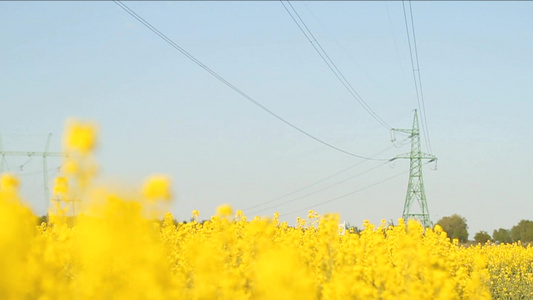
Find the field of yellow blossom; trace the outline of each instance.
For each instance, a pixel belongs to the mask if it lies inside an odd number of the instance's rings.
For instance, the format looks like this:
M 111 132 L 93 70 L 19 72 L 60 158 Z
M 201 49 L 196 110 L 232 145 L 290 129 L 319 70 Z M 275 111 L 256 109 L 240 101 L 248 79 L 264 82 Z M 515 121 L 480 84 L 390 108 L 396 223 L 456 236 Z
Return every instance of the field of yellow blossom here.
M 339 229 L 339 216 L 334 214 L 319 215 L 312 211 L 293 226 L 279 221 L 278 216 L 248 219 L 242 212 L 225 205 L 220 206 L 216 215 L 200 222 L 199 211 L 192 211 L 192 222 L 175 223 L 171 214 L 164 214 L 165 206 L 172 198 L 171 184 L 167 177 L 160 175 L 149 177 L 136 195 L 122 195 L 92 185 L 97 168 L 93 158 L 97 135 L 94 125 L 72 121 L 68 124 L 64 142 L 68 156 L 63 176 L 56 179 L 48 223 L 37 224 L 37 218 L 18 196 L 18 179 L 6 173 L 0 179 L 0 296 L 4 299 L 410 299 L 533 299 L 533 249 L 519 244 L 492 244 L 464 247 L 449 239 L 439 226 L 425 230 L 415 221 L 404 222 L 401 218 L 396 226 L 364 224 L 362 232 L 356 233 Z M 74 204 L 80 209 L 73 224 L 68 223 Z

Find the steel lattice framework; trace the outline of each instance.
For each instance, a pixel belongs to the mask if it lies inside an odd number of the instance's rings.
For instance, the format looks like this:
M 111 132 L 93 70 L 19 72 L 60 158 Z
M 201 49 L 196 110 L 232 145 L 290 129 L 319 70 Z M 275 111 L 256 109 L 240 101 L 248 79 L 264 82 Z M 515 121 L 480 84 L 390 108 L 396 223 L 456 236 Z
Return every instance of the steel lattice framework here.
M 423 153 L 421 149 L 419 125 L 417 111 L 415 109 L 412 129 L 392 129 L 393 132 L 398 132 L 408 134 L 411 139 L 411 149 L 410 153 L 401 154 L 390 160 L 391 161 L 398 159 L 410 159 L 410 170 L 408 187 L 402 216 L 404 220 L 412 219 L 413 218 L 419 220 L 424 227 L 431 227 L 432 225 L 429 214 L 428 206 L 425 193 L 422 170 L 422 159 L 428 159 L 430 163 L 438 159 L 432 154 Z M 415 202 L 419 204 L 420 211 L 415 212 L 413 209 Z
M 58 152 L 48 152 L 51 137 L 51 133 L 49 133 L 46 145 L 44 152 L 28 151 L 4 151 L 1 136 L 0 137 L 0 154 L 1 158 L 0 163 L 0 173 L 5 172 L 6 170 L 6 156 L 28 156 L 26 157 L 41 156 L 43 159 L 43 173 L 44 191 L 45 207 L 48 207 L 48 203 L 50 199 L 49 189 L 48 185 L 49 185 L 48 171 L 47 162 L 47 157 L 68 157 L 68 153 Z

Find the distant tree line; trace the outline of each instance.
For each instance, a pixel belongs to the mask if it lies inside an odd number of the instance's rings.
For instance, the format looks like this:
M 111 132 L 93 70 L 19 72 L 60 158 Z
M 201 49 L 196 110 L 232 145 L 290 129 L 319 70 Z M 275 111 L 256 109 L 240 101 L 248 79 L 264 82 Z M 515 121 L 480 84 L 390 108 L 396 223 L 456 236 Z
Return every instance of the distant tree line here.
M 501 228 L 493 231 L 493 240 L 496 242 L 506 243 L 510 243 L 520 241 L 523 243 L 533 243 L 533 221 L 529 220 L 521 220 L 517 225 L 513 226 L 510 230 Z
M 474 236 L 474 241 L 478 243 L 485 243 L 489 240 L 498 243 L 511 243 L 520 241 L 523 243 L 533 243 L 533 221 L 529 220 L 521 220 L 518 224 L 509 229 L 500 228 L 493 231 L 492 236 L 485 231 L 479 231 Z M 459 240 L 460 242 L 465 243 L 468 241 L 468 228 L 466 218 L 463 217 L 457 214 L 441 218 L 436 224 L 440 225 L 450 238 Z

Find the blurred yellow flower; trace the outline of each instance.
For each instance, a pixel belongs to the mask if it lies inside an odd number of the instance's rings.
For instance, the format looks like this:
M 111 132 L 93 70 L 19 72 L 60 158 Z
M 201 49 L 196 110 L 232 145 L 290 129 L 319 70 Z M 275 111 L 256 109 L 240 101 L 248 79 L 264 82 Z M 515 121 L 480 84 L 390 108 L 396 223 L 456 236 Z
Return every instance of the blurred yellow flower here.
M 0 189 L 1 189 L 5 191 L 15 191 L 18 189 L 19 185 L 19 180 L 12 174 L 7 173 L 9 174 L 2 174 L 0 177 Z
M 227 204 L 222 205 L 218 206 L 217 211 L 217 215 L 221 217 L 230 217 L 233 215 L 233 211 L 231 206 Z
M 196 219 L 199 217 L 200 212 L 197 210 L 193 210 L 192 212 L 192 216 L 195 220 Z
M 167 176 L 159 175 L 155 175 L 148 178 L 145 182 L 142 190 L 143 196 L 147 198 L 151 202 L 159 200 L 168 201 L 172 200 L 172 196 L 170 184 L 170 180 Z
M 83 122 L 76 120 L 72 119 L 67 121 L 67 129 L 64 143 L 66 148 L 67 152 L 72 152 L 70 151 L 78 152 L 82 154 L 86 154 L 94 150 L 96 143 L 97 132 L 96 127 L 93 123 Z
M 54 187 L 53 192 L 55 195 L 63 195 L 67 193 L 68 187 L 68 181 L 66 177 L 58 177 L 55 179 L 55 183 Z

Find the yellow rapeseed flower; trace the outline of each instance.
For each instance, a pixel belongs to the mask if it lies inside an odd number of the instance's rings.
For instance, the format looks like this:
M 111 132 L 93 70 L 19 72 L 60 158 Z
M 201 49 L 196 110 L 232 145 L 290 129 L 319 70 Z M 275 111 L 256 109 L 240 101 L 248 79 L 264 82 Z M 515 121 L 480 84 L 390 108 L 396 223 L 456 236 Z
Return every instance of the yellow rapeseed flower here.
M 68 189 L 68 181 L 66 177 L 58 177 L 55 179 L 55 183 L 54 187 L 53 192 L 55 195 L 63 195 L 67 193 Z
M 200 212 L 198 210 L 194 210 L 193 209 L 192 214 L 193 219 L 197 219 L 199 216 Z
M 82 154 L 86 154 L 93 151 L 96 145 L 96 141 L 97 133 L 96 126 L 92 123 L 75 120 L 72 119 L 67 122 L 67 129 L 64 142 L 67 152 L 78 152 Z
M 6 173 L 8 174 L 2 174 L 0 177 L 0 188 L 5 191 L 15 191 L 18 189 L 19 185 L 19 180 L 12 174 Z
M 157 200 L 169 201 L 172 199 L 172 195 L 170 185 L 170 180 L 167 176 L 159 175 L 155 175 L 148 178 L 145 182 L 142 190 L 143 196 L 147 198 L 150 202 L 159 201 Z
M 221 217 L 230 217 L 233 215 L 233 211 L 231 206 L 227 204 L 225 204 L 217 207 L 217 215 Z

